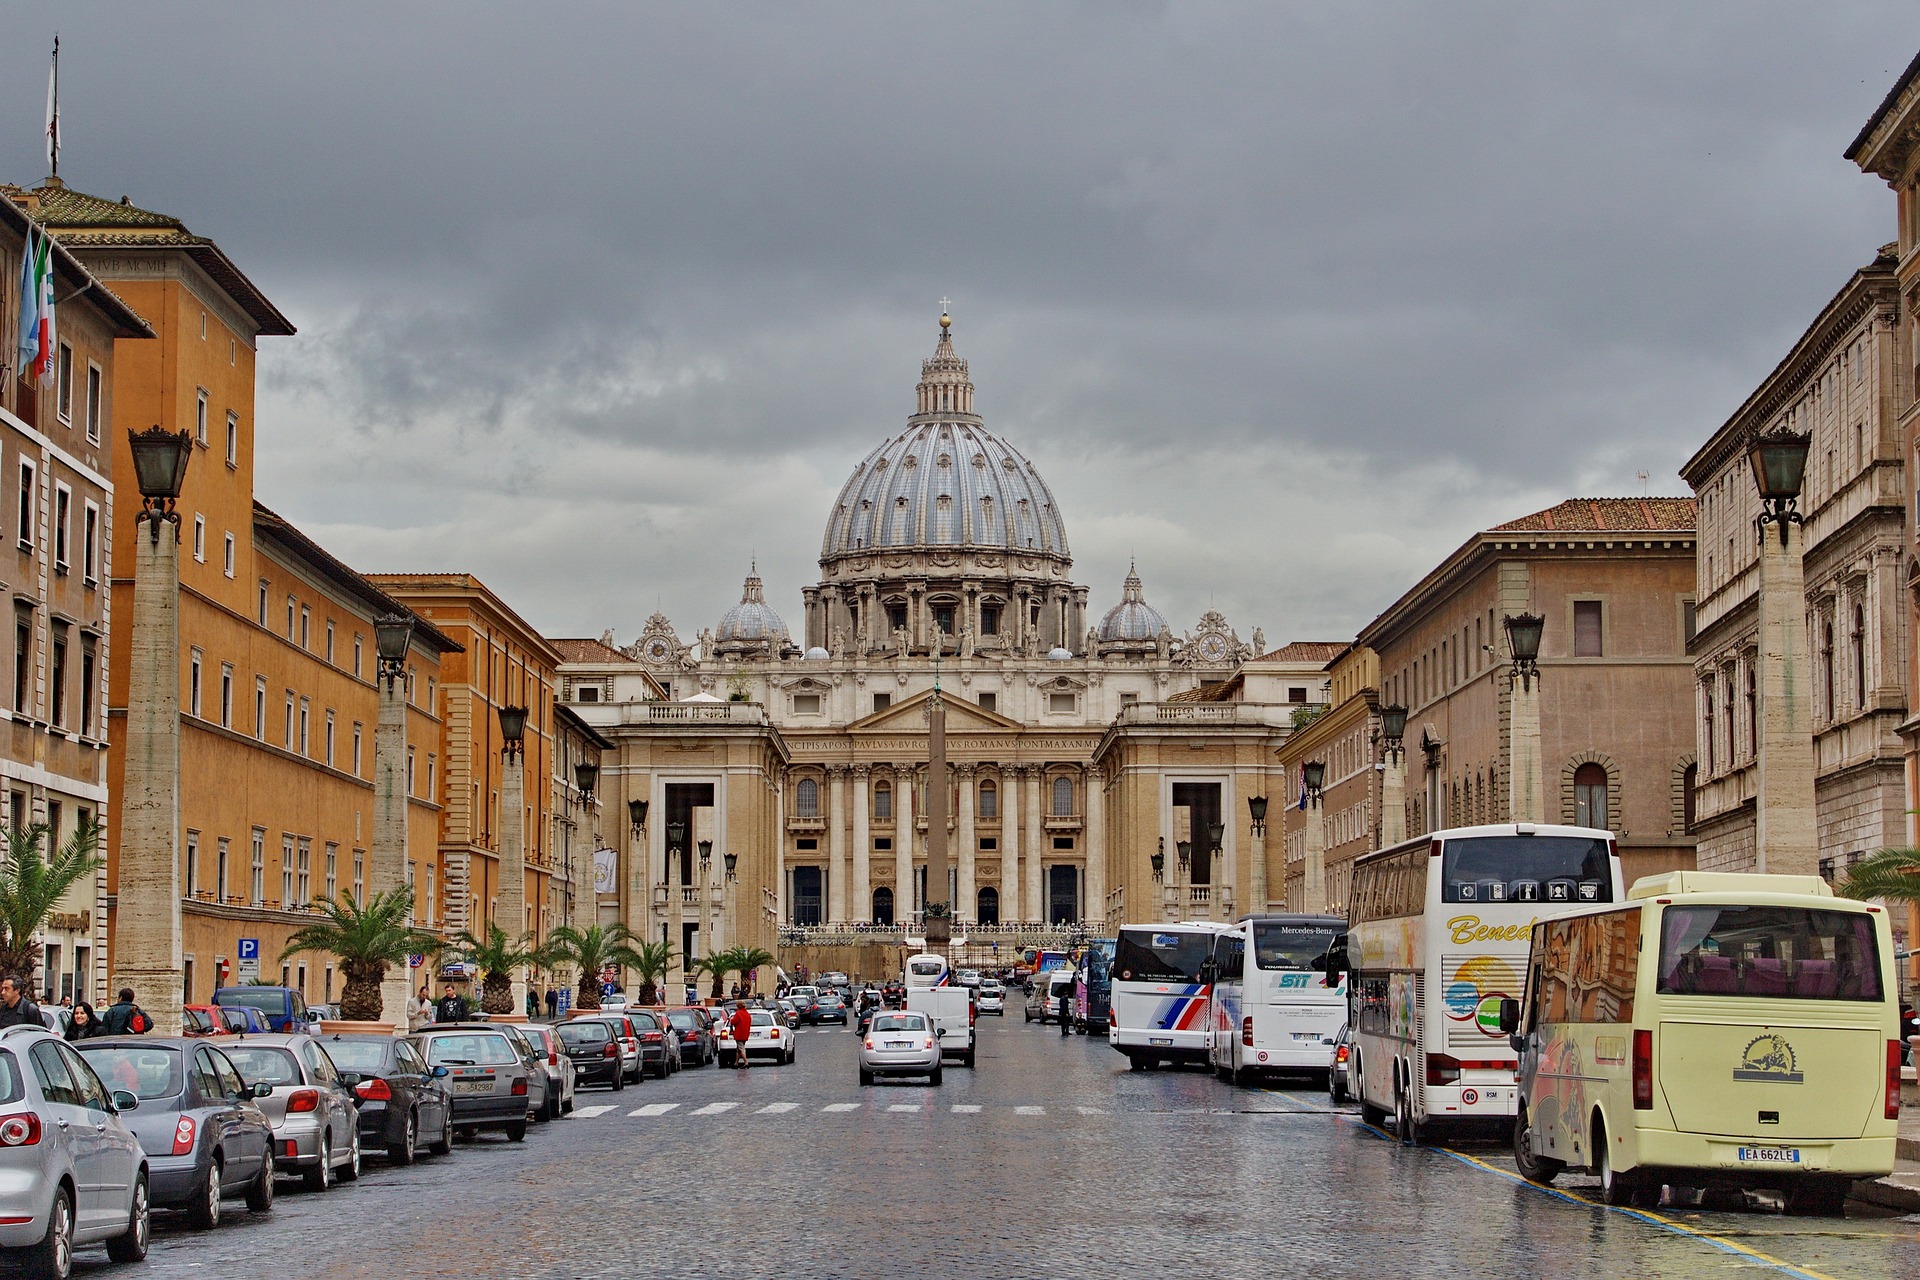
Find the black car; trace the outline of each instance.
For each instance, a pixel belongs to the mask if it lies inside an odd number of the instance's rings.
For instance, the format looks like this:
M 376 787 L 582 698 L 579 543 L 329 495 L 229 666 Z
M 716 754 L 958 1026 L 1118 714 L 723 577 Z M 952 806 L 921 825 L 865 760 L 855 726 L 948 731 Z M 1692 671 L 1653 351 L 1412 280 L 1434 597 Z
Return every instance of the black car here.
M 818 997 L 804 993 L 790 992 L 785 998 L 794 1006 L 800 1022 L 807 1025 L 817 1025 L 821 1020 L 821 1010 Z
M 817 1012 L 815 1022 L 835 1021 L 843 1027 L 848 1026 L 849 1012 L 846 1001 L 838 990 L 829 989 L 820 993 L 816 1000 Z
M 651 1070 L 660 1080 L 681 1069 L 683 1062 L 680 1040 L 662 1014 L 647 1010 L 630 1010 L 627 1015 L 639 1037 L 641 1050 L 641 1075 Z
M 683 1066 L 702 1067 L 717 1060 L 717 1043 L 705 1010 L 693 1007 L 667 1009 L 666 1017 L 680 1035 Z
M 625 1088 L 625 1076 L 620 1048 L 614 1040 L 612 1026 L 594 1018 L 559 1023 L 556 1029 L 562 1047 L 574 1064 L 576 1087 L 592 1084 L 607 1084 L 616 1092 Z
M 325 1038 L 324 1048 L 358 1098 L 361 1146 L 385 1150 L 392 1164 L 411 1165 L 422 1142 L 433 1155 L 449 1154 L 453 1139 L 452 1101 L 446 1066 L 429 1068 L 411 1042 L 386 1035 L 336 1035 Z

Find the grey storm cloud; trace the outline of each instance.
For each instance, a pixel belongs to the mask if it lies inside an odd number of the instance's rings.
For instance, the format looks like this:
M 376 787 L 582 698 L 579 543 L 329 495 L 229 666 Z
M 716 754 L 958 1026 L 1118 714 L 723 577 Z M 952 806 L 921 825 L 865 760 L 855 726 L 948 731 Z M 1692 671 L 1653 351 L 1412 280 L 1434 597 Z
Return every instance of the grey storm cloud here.
M 1893 233 L 1892 197 L 1840 154 L 1920 41 L 1910 4 L 1636 5 L 942 4 L 132 6 L 72 4 L 18 9 L 4 52 L 0 163 L 11 181 L 36 181 L 45 44 L 61 29 L 66 178 L 81 189 L 172 212 L 222 243 L 302 329 L 262 348 L 260 494 L 359 567 L 471 568 L 551 634 L 632 633 L 658 604 L 689 634 L 718 618 L 753 556 L 791 620 L 833 495 L 856 461 L 902 421 L 945 294 L 989 424 L 1037 460 L 1063 507 L 1082 579 L 1104 607 L 1136 555 L 1153 602 L 1182 627 L 1212 606 L 1274 638 L 1347 636 L 1475 528 L 1581 493 L 1680 492 L 1674 468 L 1727 416 L 1833 291 Z

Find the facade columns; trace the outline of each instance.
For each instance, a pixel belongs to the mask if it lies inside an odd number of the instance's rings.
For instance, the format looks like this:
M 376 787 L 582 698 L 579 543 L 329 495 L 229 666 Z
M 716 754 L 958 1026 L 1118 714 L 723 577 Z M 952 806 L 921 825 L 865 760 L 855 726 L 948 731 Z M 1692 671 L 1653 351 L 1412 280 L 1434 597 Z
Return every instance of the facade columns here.
M 135 524 L 134 610 L 128 657 L 127 760 L 123 785 L 118 900 L 111 951 L 115 975 L 109 988 L 132 987 L 159 1035 L 181 1035 L 184 1005 L 179 822 L 180 694 L 178 523 L 155 512 L 143 512 Z
M 1777 531 L 1760 525 L 1759 638 L 1759 741 L 1757 747 L 1756 870 L 1763 873 L 1817 875 L 1819 859 L 1816 826 L 1814 761 L 1810 725 L 1813 684 L 1806 639 L 1803 551 L 1804 526 L 1782 522 Z
M 516 942 L 527 931 L 525 893 L 525 818 L 524 765 L 522 751 L 516 746 L 503 756 L 502 769 L 498 906 L 495 911 L 495 922 L 501 924 L 509 939 Z M 526 974 L 516 971 L 512 986 L 512 1015 L 525 1013 Z
M 684 885 L 682 871 L 682 850 L 669 847 L 667 851 L 667 911 L 670 947 L 681 948 L 684 935 Z M 687 966 L 694 957 L 683 951 L 681 958 L 687 981 L 691 982 L 696 979 Z
M 1024 870 L 1025 878 L 1024 898 L 1029 919 L 1045 922 L 1047 911 L 1043 881 L 1042 852 L 1045 841 L 1045 830 L 1042 818 L 1042 792 L 1045 788 L 1045 776 L 1040 766 L 1029 766 L 1025 770 L 1027 776 L 1025 790 L 1025 839 L 1027 845 Z
M 1082 907 L 1082 919 L 1100 922 L 1104 934 L 1106 879 L 1105 816 L 1106 801 L 1104 779 L 1100 771 L 1090 768 L 1082 774 L 1085 793 L 1085 876 L 1083 886 L 1085 901 Z
M 1000 770 L 999 804 L 1000 808 L 1001 918 L 1004 923 L 1016 923 L 1021 920 L 1020 867 L 1020 770 L 1018 766 L 1003 765 Z
M 977 921 L 975 806 L 975 767 L 971 764 L 954 765 L 959 797 L 956 838 L 959 846 L 956 901 L 953 906 L 955 920 Z
M 1390 847 L 1407 838 L 1405 795 L 1406 768 L 1404 747 L 1395 740 L 1388 740 L 1383 753 L 1383 765 L 1381 776 L 1380 847 Z
M 1308 914 L 1321 914 L 1326 911 L 1327 899 L 1325 880 L 1325 829 L 1322 799 L 1319 795 L 1310 793 L 1307 797 L 1303 835 L 1304 841 L 1303 894 L 1302 911 Z
M 369 852 L 368 895 L 397 891 L 407 884 L 409 798 L 405 786 L 406 714 L 404 660 L 389 668 L 385 659 L 379 659 L 381 669 L 377 678 L 378 710 L 374 741 L 374 798 L 373 837 Z M 390 966 L 382 985 L 381 1020 L 403 1029 L 409 1025 L 407 1007 L 411 992 L 411 973 L 402 966 Z
M 847 765 L 827 765 L 830 789 L 828 813 L 829 861 L 828 905 L 827 921 L 833 925 L 846 921 L 848 812 L 847 797 Z
M 896 924 L 905 928 L 913 911 L 915 822 L 914 770 L 911 764 L 894 765 L 895 785 L 895 866 L 894 915 Z
M 856 921 L 871 921 L 871 894 L 869 878 L 869 862 L 871 847 L 869 820 L 871 809 L 869 785 L 871 766 L 861 763 L 850 766 L 853 780 L 851 897 L 849 918 Z
M 1542 761 L 1539 674 L 1524 675 L 1515 669 L 1510 673 L 1512 705 L 1510 723 L 1510 820 L 1517 823 L 1541 823 L 1545 821 L 1546 801 Z M 1426 830 L 1432 830 L 1455 819 L 1455 815 L 1446 813 L 1443 805 L 1435 804 L 1426 821 Z M 1439 784 L 1444 794 L 1445 783 L 1443 778 Z

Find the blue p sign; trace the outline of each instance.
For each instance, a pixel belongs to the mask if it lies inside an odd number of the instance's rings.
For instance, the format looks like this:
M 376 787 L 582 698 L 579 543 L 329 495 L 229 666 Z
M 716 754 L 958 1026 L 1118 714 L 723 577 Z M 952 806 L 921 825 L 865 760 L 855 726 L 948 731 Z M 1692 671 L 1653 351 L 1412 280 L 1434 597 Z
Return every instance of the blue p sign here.
M 257 960 L 259 956 L 259 940 L 255 938 L 239 938 L 237 953 L 240 960 Z

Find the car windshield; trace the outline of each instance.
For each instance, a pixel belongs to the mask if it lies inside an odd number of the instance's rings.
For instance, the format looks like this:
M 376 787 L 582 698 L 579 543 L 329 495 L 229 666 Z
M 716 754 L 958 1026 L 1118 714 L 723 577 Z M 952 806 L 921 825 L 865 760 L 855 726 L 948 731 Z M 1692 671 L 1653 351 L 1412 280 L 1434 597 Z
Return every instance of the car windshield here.
M 821 995 L 819 1002 L 823 1004 L 836 1004 L 841 1003 L 841 998 L 838 992 L 832 991 L 828 991 Z
M 1669 906 L 1663 918 L 1658 991 L 1662 994 L 1863 1001 L 1881 1001 L 1883 992 L 1873 919 L 1864 912 L 1780 906 L 1720 905 Z
M 878 1015 L 874 1018 L 871 1029 L 876 1032 L 893 1031 L 907 1031 L 926 1032 L 927 1026 L 924 1016 L 917 1013 L 892 1013 Z
M 604 1023 L 596 1022 L 569 1022 L 558 1027 L 558 1035 L 563 1044 L 580 1046 L 604 1043 L 612 1039 L 610 1028 Z
M 242 1005 L 273 1014 L 281 1014 L 286 1008 L 286 992 L 280 988 L 227 987 L 217 993 L 217 1003 L 229 1005 Z
M 1122 981 L 1157 982 L 1196 982 L 1211 949 L 1212 934 L 1192 931 L 1161 931 L 1150 929 L 1125 929 L 1119 935 L 1113 965 L 1115 976 Z
M 472 1065 L 513 1065 L 521 1060 L 502 1034 L 450 1034 L 431 1037 L 428 1061 L 433 1064 Z
M 187 1007 L 183 1012 L 183 1021 L 184 1029 L 189 1033 L 197 1032 L 204 1033 L 210 1032 L 215 1028 L 210 1016 L 206 1011 Z
M 302 1081 L 294 1054 L 287 1049 L 263 1046 L 241 1045 L 223 1048 L 226 1054 L 248 1083 L 266 1082 L 275 1086 L 297 1084 Z
M 659 1023 L 653 1015 L 643 1012 L 634 1012 L 627 1015 L 629 1020 L 637 1031 L 643 1031 L 660 1030 Z
M 1503 836 L 1445 839 L 1442 850 L 1442 900 L 1449 903 L 1530 902 L 1604 903 L 1613 901 L 1610 851 L 1608 841 L 1594 837 L 1561 835 Z
M 753 1026 L 771 1026 L 774 1022 L 774 1016 L 770 1011 L 759 1009 L 749 1010 Z
M 675 1011 L 668 1014 L 668 1018 L 674 1027 L 683 1030 L 699 1030 L 699 1021 L 696 1016 L 689 1011 Z
M 169 1048 L 89 1046 L 82 1043 L 81 1050 L 96 1073 L 110 1089 L 132 1092 L 141 1099 L 172 1098 L 181 1091 L 180 1052 Z
M 366 1075 L 382 1074 L 387 1070 L 388 1044 L 384 1041 L 335 1039 L 326 1042 L 325 1049 L 338 1069 Z
M 1253 926 L 1255 965 L 1262 970 L 1311 970 L 1322 967 L 1328 949 L 1342 932 L 1334 925 L 1310 925 L 1255 921 Z

